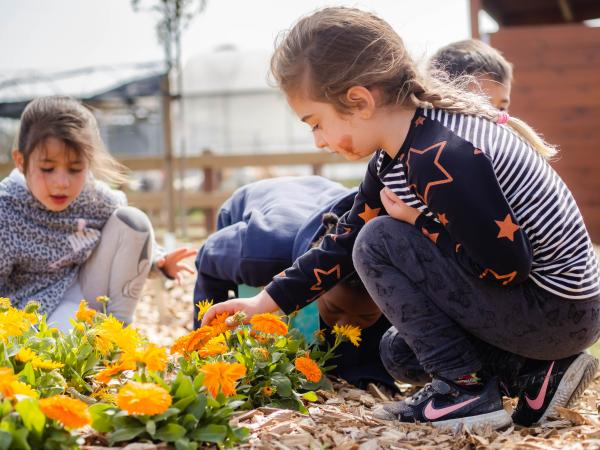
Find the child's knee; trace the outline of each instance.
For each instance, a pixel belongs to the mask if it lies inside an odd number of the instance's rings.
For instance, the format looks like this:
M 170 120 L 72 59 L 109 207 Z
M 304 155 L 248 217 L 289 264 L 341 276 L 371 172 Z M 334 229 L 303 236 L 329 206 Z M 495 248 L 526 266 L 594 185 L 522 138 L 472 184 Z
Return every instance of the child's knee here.
M 112 215 L 119 221 L 135 231 L 142 233 L 148 233 L 152 230 L 152 226 L 148 217 L 144 212 L 136 208 L 127 206 L 117 209 Z
M 379 348 L 382 363 L 388 373 L 396 380 L 415 385 L 423 385 L 430 381 L 430 376 L 424 372 L 418 363 L 414 354 L 400 335 L 395 327 L 391 327 L 383 335 L 381 339 Z

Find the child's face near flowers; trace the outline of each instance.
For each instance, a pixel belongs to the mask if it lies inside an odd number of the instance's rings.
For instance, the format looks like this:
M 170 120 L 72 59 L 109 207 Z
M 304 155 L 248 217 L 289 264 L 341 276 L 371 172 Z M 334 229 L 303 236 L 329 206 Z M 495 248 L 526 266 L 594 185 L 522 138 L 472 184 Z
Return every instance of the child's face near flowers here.
M 317 299 L 319 314 L 326 324 L 330 326 L 339 325 L 353 325 L 363 329 L 367 328 L 375 324 L 382 314 L 380 310 L 367 293 L 359 289 L 354 289 L 340 283 Z
M 45 140 L 44 144 L 39 146 L 30 154 L 29 161 L 25 178 L 32 195 L 50 211 L 59 212 L 65 210 L 79 195 L 83 189 L 88 174 L 89 166 L 88 161 L 81 157 L 67 147 L 63 141 L 52 137 Z M 23 156 L 18 152 L 13 152 L 13 157 L 18 168 L 23 172 Z

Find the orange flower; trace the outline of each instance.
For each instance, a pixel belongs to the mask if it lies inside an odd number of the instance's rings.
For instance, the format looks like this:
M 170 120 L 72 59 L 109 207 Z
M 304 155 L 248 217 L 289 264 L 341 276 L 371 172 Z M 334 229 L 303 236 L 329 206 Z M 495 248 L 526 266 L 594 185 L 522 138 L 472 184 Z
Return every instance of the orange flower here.
M 206 358 L 206 357 L 219 355 L 224 353 L 228 351 L 228 348 L 224 340 L 223 336 L 220 335 L 210 339 L 204 347 L 200 349 L 198 353 L 200 357 Z
M 155 344 L 151 343 L 145 349 L 136 352 L 136 360 L 146 365 L 149 370 L 158 371 L 163 371 L 166 369 L 167 361 L 167 356 L 166 351 L 164 348 L 156 346 Z
M 88 410 L 88 406 L 80 400 L 63 395 L 58 395 L 39 400 L 39 407 L 45 415 L 50 418 L 58 421 L 68 428 L 80 428 L 91 423 L 91 416 Z
M 159 414 L 167 410 L 172 402 L 172 398 L 168 392 L 160 386 L 152 383 L 143 383 L 131 381 L 121 388 L 118 394 L 117 401 L 118 407 L 126 411 L 130 414 L 137 414 L 152 415 Z
M 232 315 L 225 311 L 224 313 L 220 313 L 216 315 L 214 319 L 207 325 L 211 326 L 214 330 L 214 334 L 217 335 L 224 333 L 232 328 L 226 324 L 226 320 Z
M 17 380 L 16 376 L 15 376 L 12 368 L 0 368 L 0 392 L 5 398 L 10 398 L 14 395 L 14 391 L 13 382 L 16 382 Z
M 307 356 L 304 356 L 296 358 L 295 363 L 295 368 L 299 371 L 305 376 L 308 381 L 317 382 L 321 381 L 322 374 L 320 369 L 314 360 Z
M 237 380 L 246 374 L 246 367 L 238 363 L 217 362 L 206 364 L 199 370 L 205 374 L 203 384 L 214 398 L 218 395 L 219 390 L 226 396 L 236 395 L 235 384 Z
M 97 311 L 88 307 L 86 300 L 81 300 L 79 306 L 78 310 L 76 311 L 75 316 L 78 320 L 82 322 L 86 322 L 92 325 L 92 318 L 96 315 Z
M 273 395 L 274 391 L 272 387 L 270 386 L 266 386 L 262 388 L 261 392 L 264 396 L 269 397 Z
M 135 370 L 136 366 L 135 361 L 129 359 L 121 360 L 113 364 L 108 365 L 101 371 L 95 376 L 96 380 L 102 383 L 106 384 L 110 381 L 111 377 L 122 372 L 126 370 Z
M 274 334 L 284 336 L 288 333 L 288 326 L 281 320 L 279 316 L 269 313 L 264 313 L 255 315 L 249 320 L 254 330 L 262 332 L 268 334 Z
M 175 353 L 188 354 L 203 347 L 211 338 L 215 336 L 214 329 L 209 326 L 205 326 L 191 332 L 177 339 L 171 348 L 171 353 Z

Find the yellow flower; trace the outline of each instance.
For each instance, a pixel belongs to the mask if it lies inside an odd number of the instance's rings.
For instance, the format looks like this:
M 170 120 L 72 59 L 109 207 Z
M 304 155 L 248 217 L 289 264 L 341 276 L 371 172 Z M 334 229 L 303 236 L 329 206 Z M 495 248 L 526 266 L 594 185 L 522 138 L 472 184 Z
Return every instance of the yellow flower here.
M 344 340 L 350 341 L 354 346 L 358 347 L 361 339 L 361 330 L 359 327 L 350 325 L 343 325 L 341 326 L 336 324 L 333 328 L 333 333 Z
M 218 395 L 219 390 L 226 396 L 236 395 L 235 384 L 237 380 L 246 374 L 246 367 L 243 365 L 238 363 L 217 362 L 206 364 L 199 370 L 205 374 L 203 384 L 214 398 Z
M 215 337 L 214 329 L 209 326 L 204 326 L 193 331 L 177 339 L 170 349 L 171 353 L 180 353 L 186 355 L 203 347 L 211 338 Z
M 83 401 L 63 395 L 58 395 L 39 400 L 39 407 L 45 415 L 50 418 L 58 421 L 68 428 L 80 428 L 91 423 L 91 416 L 88 410 L 88 406 Z
M 10 307 L 5 311 L 0 313 L 0 340 L 5 341 L 10 337 L 16 337 L 20 336 L 31 327 L 32 321 L 31 314 L 26 313 L 23 311 Z
M 213 300 L 203 300 L 196 304 L 198 308 L 197 320 L 200 321 L 205 314 L 208 309 L 213 305 Z
M 21 395 L 26 396 L 32 398 L 38 398 L 39 395 L 37 391 L 33 389 L 30 385 L 19 381 L 15 381 L 11 384 L 15 395 Z
M 31 362 L 33 368 L 40 369 L 51 370 L 60 368 L 64 367 L 64 364 L 59 362 L 54 361 L 45 359 L 38 356 L 34 358 Z
M 13 368 L 0 367 L 0 394 L 7 398 L 11 398 L 14 394 L 14 388 L 13 383 L 17 381 L 17 379 L 13 372 Z
M 315 340 L 321 343 L 324 343 L 325 341 L 325 330 L 323 329 L 319 329 L 313 333 Z
M 271 313 L 255 314 L 250 320 L 250 322 L 254 330 L 268 334 L 274 334 L 284 336 L 288 333 L 288 326 L 282 321 L 280 317 Z
M 97 313 L 97 311 L 87 306 L 87 302 L 85 300 L 81 300 L 79 306 L 78 310 L 76 311 L 75 316 L 79 321 L 84 322 L 91 324 L 93 323 L 92 319 Z
M 31 348 L 24 347 L 19 350 L 19 351 L 15 356 L 15 357 L 18 361 L 26 363 L 27 362 L 32 360 L 37 357 L 37 353 L 30 349 Z
M 228 351 L 228 348 L 225 342 L 223 335 L 219 335 L 210 339 L 198 352 L 199 356 L 205 358 L 210 356 L 214 356 L 222 354 Z
M 317 382 L 321 381 L 322 374 L 320 369 L 315 361 L 308 356 L 297 357 L 294 364 L 297 370 L 301 372 L 306 378 L 308 381 Z
M 159 347 L 152 343 L 145 348 L 145 349 L 137 351 L 135 359 L 140 362 L 146 365 L 149 370 L 158 371 L 165 371 L 167 364 L 167 354 L 165 348 Z
M 116 346 L 124 352 L 134 354 L 136 349 L 139 345 L 141 338 L 137 331 L 130 326 L 123 328 L 123 323 L 118 320 L 113 316 L 109 317 L 94 327 L 92 332 L 95 336 L 94 343 L 95 347 L 104 355 L 108 354 Z
M 102 388 L 96 391 L 91 394 L 91 397 L 95 399 L 99 399 L 107 403 L 109 403 L 113 405 L 116 405 L 117 397 L 117 395 L 111 392 L 110 388 L 106 387 L 102 387 Z
M 97 298 L 96 296 L 96 301 L 102 304 L 108 304 L 110 300 L 109 297 L 105 296 L 98 296 Z
M 100 382 L 105 384 L 109 382 L 112 376 L 120 373 L 126 370 L 135 370 L 136 366 L 135 362 L 131 360 L 124 360 L 111 364 L 109 364 L 101 371 L 95 376 L 96 380 Z
M 4 312 L 8 310 L 11 306 L 10 300 L 9 298 L 1 297 L 0 298 L 0 312 Z
M 118 407 L 126 411 L 130 414 L 137 414 L 152 415 L 159 414 L 167 410 L 172 403 L 172 399 L 169 393 L 162 387 L 152 383 L 143 383 L 131 381 L 121 388 L 118 394 L 117 401 Z

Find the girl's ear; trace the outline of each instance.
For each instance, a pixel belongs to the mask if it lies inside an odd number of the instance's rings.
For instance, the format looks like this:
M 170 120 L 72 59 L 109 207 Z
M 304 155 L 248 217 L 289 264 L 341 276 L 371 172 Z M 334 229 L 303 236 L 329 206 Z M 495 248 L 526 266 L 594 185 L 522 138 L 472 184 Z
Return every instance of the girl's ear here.
M 17 169 L 22 173 L 24 173 L 24 158 L 22 153 L 17 149 L 13 149 L 12 152 L 12 158 L 14 162 Z
M 367 119 L 372 117 L 375 111 L 376 101 L 372 92 L 367 88 L 363 86 L 354 86 L 349 88 L 346 94 L 346 99 L 355 109 L 362 119 Z

